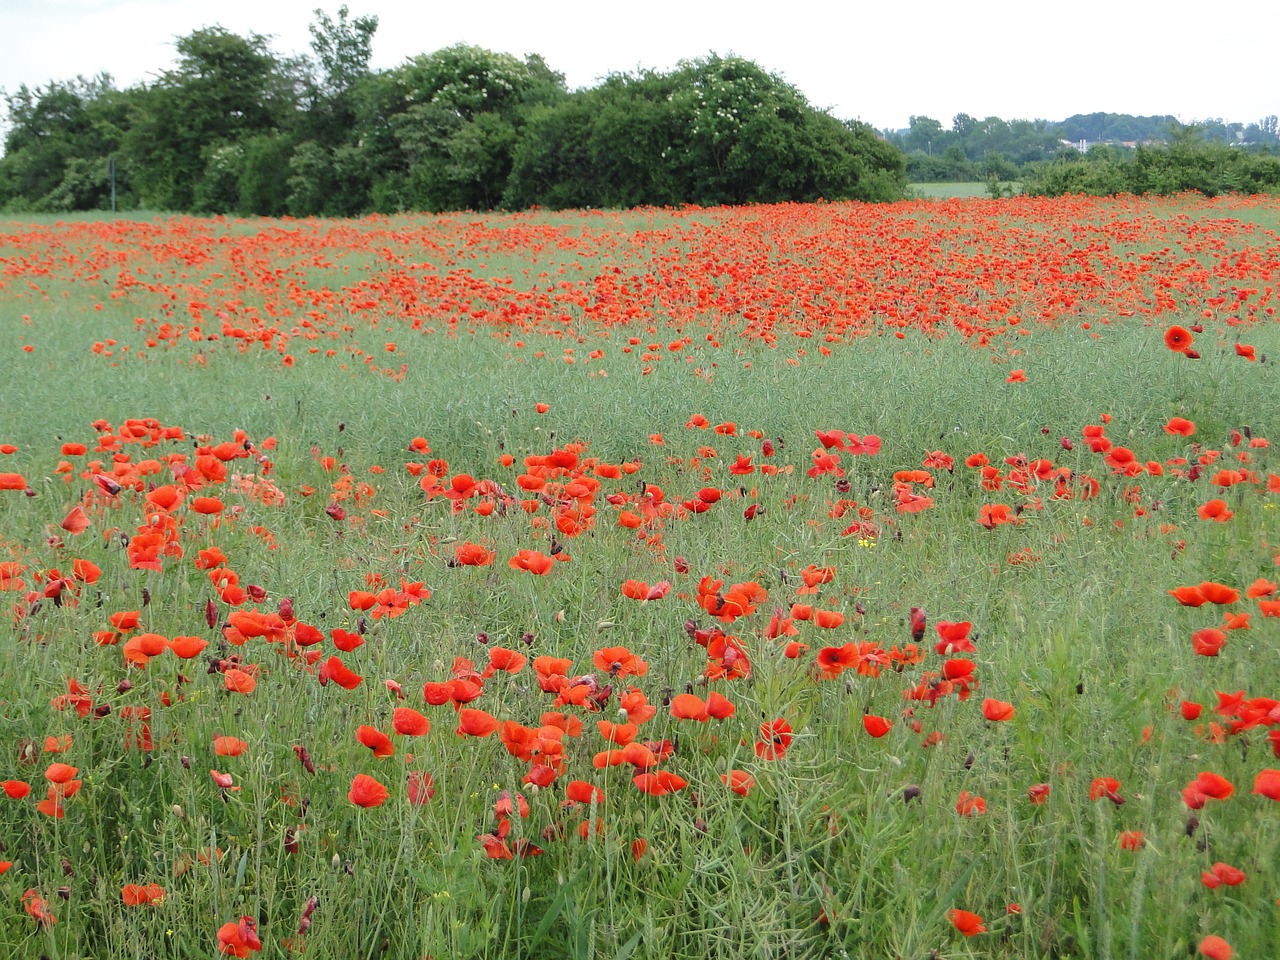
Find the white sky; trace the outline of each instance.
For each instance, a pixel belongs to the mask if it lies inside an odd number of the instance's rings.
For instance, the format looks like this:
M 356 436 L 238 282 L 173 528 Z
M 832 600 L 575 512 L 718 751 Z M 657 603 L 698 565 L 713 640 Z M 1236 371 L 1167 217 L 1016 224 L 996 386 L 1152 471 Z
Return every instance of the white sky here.
M 540 53 L 573 87 L 590 86 L 609 72 L 672 67 L 678 60 L 715 53 L 744 55 L 797 86 L 815 106 L 883 128 L 904 128 L 912 114 L 930 116 L 949 127 L 954 114 L 1059 120 L 1076 113 L 1104 112 L 1175 116 L 1185 122 L 1213 117 L 1248 123 L 1280 111 L 1280 17 L 1271 0 L 1164 0 L 1097 0 L 980 4 L 948 0 L 792 0 L 774 3 L 649 0 L 633 3 L 533 0 L 348 0 L 351 16 L 378 15 L 372 67 L 392 67 L 414 55 L 462 41 L 517 55 Z M 318 6 L 334 17 L 341 0 L 223 0 L 195 3 L 176 0 L 0 0 L 0 88 L 8 90 L 108 71 L 121 88 L 153 77 L 174 63 L 173 39 L 214 24 L 244 36 L 254 32 L 271 37 L 273 51 L 280 55 L 309 53 L 308 27 Z

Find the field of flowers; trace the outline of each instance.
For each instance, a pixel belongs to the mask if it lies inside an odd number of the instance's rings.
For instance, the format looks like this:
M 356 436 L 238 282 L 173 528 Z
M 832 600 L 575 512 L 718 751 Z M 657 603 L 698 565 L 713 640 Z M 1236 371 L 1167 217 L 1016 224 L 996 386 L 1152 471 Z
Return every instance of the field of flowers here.
M 748 957 L 1265 958 L 1280 940 L 1280 473 L 1268 439 L 1280 436 L 1280 200 L 996 200 L 275 222 L 175 219 L 0 223 L 0 787 L 0 953 L 7 957 L 716 958 Z

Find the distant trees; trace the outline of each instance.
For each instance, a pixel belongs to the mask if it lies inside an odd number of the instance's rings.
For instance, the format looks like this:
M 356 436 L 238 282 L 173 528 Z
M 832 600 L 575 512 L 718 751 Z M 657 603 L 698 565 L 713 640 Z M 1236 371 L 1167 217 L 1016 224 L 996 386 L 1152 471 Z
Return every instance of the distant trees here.
M 948 127 L 928 116 L 912 116 L 907 130 L 881 135 L 861 123 L 843 122 L 812 106 L 798 89 L 748 59 L 711 55 L 681 63 L 671 70 L 613 74 L 589 89 L 569 91 L 562 76 L 536 54 L 521 58 L 471 45 L 452 45 L 380 72 L 369 69 L 378 18 L 352 15 L 344 4 L 334 16 L 316 9 L 309 57 L 279 57 L 261 35 L 240 36 L 218 27 L 200 29 L 176 41 L 176 62 L 153 82 L 118 91 L 106 75 L 20 89 L 3 97 L 8 128 L 0 161 L 0 210 L 62 211 L 106 208 L 111 198 L 108 161 L 114 162 L 119 206 L 213 214 L 350 216 L 372 211 L 593 207 L 898 198 L 908 181 L 1025 181 L 1034 192 L 1205 191 L 1274 189 L 1273 160 L 1259 154 L 1280 151 L 1280 132 L 1275 115 L 1247 125 L 1212 120 L 1188 131 L 1167 118 L 1090 113 L 1058 123 L 956 114 Z M 1082 157 L 1072 144 L 1113 143 L 1113 148 Z M 1179 131 L 1167 149 L 1151 145 Z
M 888 140 L 906 151 L 907 173 L 911 182 L 1024 180 L 1034 192 L 1169 192 L 1192 189 L 1208 192 L 1275 188 L 1269 173 L 1272 165 L 1265 155 L 1280 148 L 1276 117 L 1267 117 L 1255 124 L 1225 123 L 1218 119 L 1183 127 L 1171 116 L 1140 117 L 1102 113 L 1072 116 L 1056 125 L 1043 120 L 978 119 L 961 112 L 948 128 L 930 117 L 912 116 L 907 130 L 887 135 Z M 1079 150 L 1084 143 L 1087 159 Z
M 924 116 L 911 116 L 909 130 L 889 136 L 889 141 L 907 152 L 907 170 L 909 179 L 915 182 L 944 181 L 977 181 L 994 176 L 998 179 L 1015 179 L 1021 165 L 1051 157 L 1065 149 L 1059 135 L 1047 120 L 1006 120 L 993 116 L 979 119 L 962 112 L 954 117 L 948 130 L 937 120 Z
M 1109 147 L 1091 149 L 1087 155 L 1072 153 L 1047 163 L 1032 166 L 1022 174 L 1024 191 L 1035 195 L 1088 194 L 1092 195 L 1139 194 L 1169 194 L 1195 190 L 1210 197 L 1229 192 L 1259 193 L 1280 191 L 1280 156 L 1232 147 L 1219 141 L 1206 140 L 1196 128 L 1184 128 L 1174 134 L 1168 144 L 1139 146 L 1131 152 Z
M 902 154 L 862 124 L 844 123 L 812 107 L 797 89 L 747 59 L 714 56 L 683 63 L 672 71 L 610 76 L 596 88 L 569 92 L 562 76 L 536 55 L 523 58 L 462 44 L 414 57 L 394 70 L 369 70 L 377 17 L 352 17 L 345 5 L 334 16 L 315 10 L 310 58 L 282 58 L 256 33 L 243 38 L 220 27 L 200 29 L 176 41 L 177 62 L 152 83 L 119 91 L 106 76 L 20 91 L 5 97 L 10 128 L 0 162 L 0 209 L 63 210 L 104 208 L 109 202 L 108 158 L 115 159 L 121 205 L 212 214 L 351 215 L 375 211 L 634 205 L 858 198 L 879 201 L 902 196 L 906 169 Z

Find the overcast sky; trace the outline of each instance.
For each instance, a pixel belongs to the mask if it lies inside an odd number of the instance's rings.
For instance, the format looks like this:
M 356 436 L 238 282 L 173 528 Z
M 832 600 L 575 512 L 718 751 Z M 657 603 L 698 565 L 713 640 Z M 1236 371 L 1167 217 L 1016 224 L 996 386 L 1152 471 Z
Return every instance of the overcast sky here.
M 648 0 L 638 3 L 478 0 L 474 2 L 348 0 L 351 16 L 378 15 L 372 66 L 390 68 L 415 55 L 462 41 L 513 54 L 539 53 L 575 87 L 591 86 L 605 74 L 645 67 L 668 69 L 679 60 L 714 53 L 743 55 L 797 86 L 815 106 L 883 128 L 905 128 L 911 115 L 928 115 L 948 125 L 955 114 L 1060 120 L 1077 113 L 1104 112 L 1176 116 L 1184 122 L 1214 117 L 1247 123 L 1280 111 L 1279 17 L 1269 0 L 1205 2 L 1117 0 L 983 4 L 933 0 L 859 2 L 855 0 L 722 3 L 697 0 Z M 308 25 L 318 5 L 335 17 L 339 4 L 328 0 L 219 0 L 215 3 L 171 0 L 0 0 L 0 88 L 8 90 L 107 71 L 121 88 L 153 78 L 174 63 L 173 39 L 205 26 L 219 25 L 242 36 L 255 32 L 271 38 L 277 55 L 309 53 Z

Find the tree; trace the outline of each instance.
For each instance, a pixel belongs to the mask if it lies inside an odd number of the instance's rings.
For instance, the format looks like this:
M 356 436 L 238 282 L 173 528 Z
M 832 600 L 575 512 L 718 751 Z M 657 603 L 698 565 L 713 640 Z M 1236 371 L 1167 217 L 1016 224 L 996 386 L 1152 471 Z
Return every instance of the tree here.
M 681 64 L 671 73 L 649 71 L 608 77 L 597 89 L 575 93 L 554 108 L 535 112 L 516 152 L 507 197 L 509 204 L 559 206 L 571 203 L 610 207 L 686 203 L 709 205 L 763 201 L 857 198 L 884 199 L 902 195 L 904 162 L 900 153 L 863 124 L 845 124 L 809 105 L 797 89 L 746 59 L 713 55 Z
M 305 71 L 298 61 L 279 61 L 270 51 L 266 38 L 254 34 L 245 39 L 220 27 L 200 29 L 177 41 L 178 64 L 138 96 L 136 113 L 126 141 L 127 152 L 134 161 L 139 190 L 144 203 L 159 209 L 224 212 L 225 191 L 218 182 L 227 176 L 228 149 L 253 136 L 279 132 L 293 127 Z M 196 205 L 197 187 L 207 173 L 212 182 L 201 191 L 202 205 Z
M 909 120 L 909 130 L 900 146 L 906 151 L 918 151 L 928 155 L 941 154 L 954 139 L 954 135 L 944 130 L 940 122 L 927 116 L 912 116 Z
M 315 22 L 308 27 L 312 39 L 311 46 L 321 66 L 320 88 L 324 96 L 338 98 L 345 94 L 362 78 L 367 75 L 372 52 L 372 40 L 379 23 L 377 16 L 362 16 L 350 21 L 348 7 L 344 4 L 338 9 L 336 22 L 321 9 L 314 10 Z
M 565 96 L 564 76 L 551 70 L 541 58 L 533 55 L 522 61 L 512 55 L 461 44 L 416 57 L 395 71 L 391 80 L 401 99 L 390 112 L 390 124 L 403 165 L 400 169 L 404 203 L 412 207 L 439 211 L 447 209 L 491 209 L 501 203 L 511 169 L 516 146 L 530 110 L 553 103 Z
M 0 163 L 0 207 L 54 211 L 105 209 L 110 205 L 109 161 L 119 155 L 130 110 L 130 95 L 116 90 L 109 75 L 103 74 L 91 79 L 80 77 L 68 82 L 55 82 L 33 89 L 21 85 L 16 93 L 4 96 L 9 126 Z M 121 162 L 116 170 L 121 202 L 131 203 L 128 165 Z

